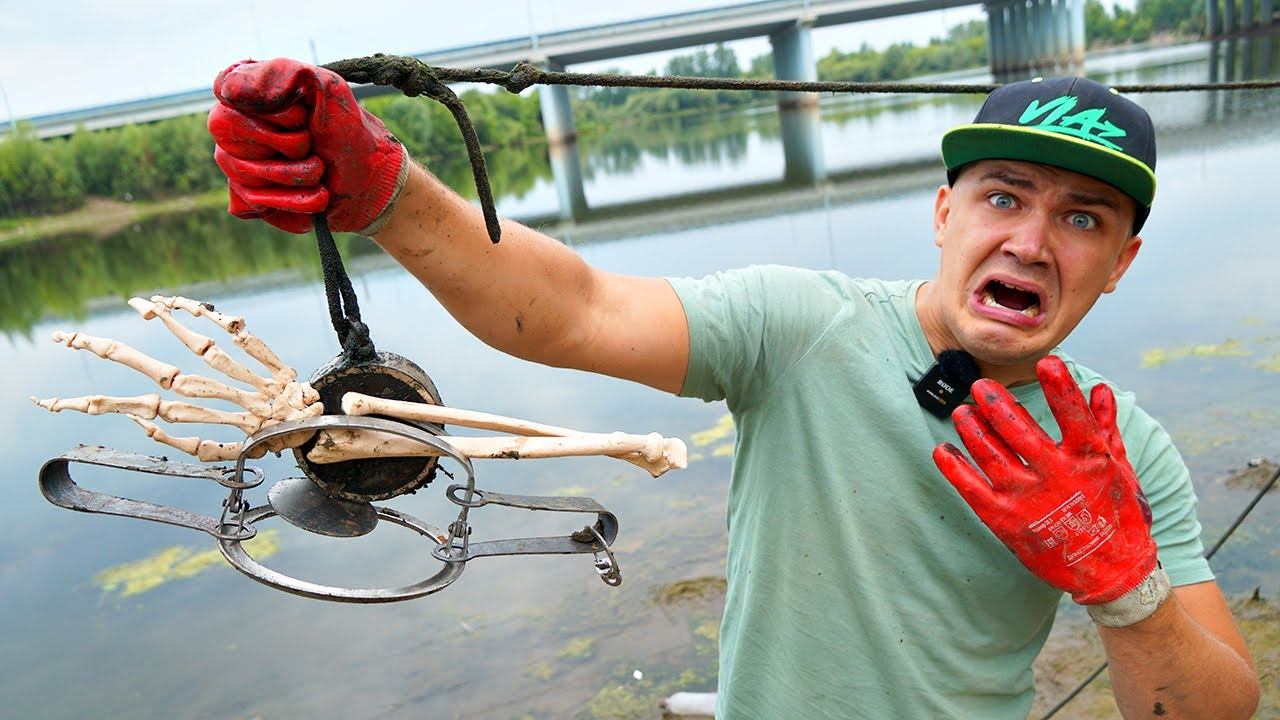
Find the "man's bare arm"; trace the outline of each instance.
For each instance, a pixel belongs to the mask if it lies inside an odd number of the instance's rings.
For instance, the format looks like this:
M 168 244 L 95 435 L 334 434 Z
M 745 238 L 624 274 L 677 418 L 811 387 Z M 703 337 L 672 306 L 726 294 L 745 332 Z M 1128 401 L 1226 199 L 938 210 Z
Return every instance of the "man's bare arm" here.
M 1243 719 L 1251 717 L 1259 702 L 1260 687 L 1247 649 L 1217 584 L 1213 581 L 1174 588 L 1168 600 L 1147 619 L 1123 628 L 1098 627 L 1106 650 L 1116 702 L 1125 718 L 1157 718 L 1171 720 L 1186 718 Z
M 681 303 L 666 280 L 619 275 L 592 268 L 567 246 L 516 222 L 503 221 L 501 243 L 490 243 L 480 211 L 415 164 L 410 167 L 408 180 L 388 222 L 373 239 L 431 291 L 453 317 L 487 344 L 516 356 L 543 364 L 580 369 L 627 379 L 674 393 L 683 385 L 689 353 L 688 326 Z

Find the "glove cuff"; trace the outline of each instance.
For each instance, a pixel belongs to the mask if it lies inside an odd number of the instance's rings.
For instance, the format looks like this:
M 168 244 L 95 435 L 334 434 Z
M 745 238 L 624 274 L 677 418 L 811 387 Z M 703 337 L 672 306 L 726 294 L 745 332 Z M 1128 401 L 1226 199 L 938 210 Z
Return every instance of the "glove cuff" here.
M 407 181 L 409 170 L 410 160 L 407 149 L 402 144 L 399 145 L 401 156 L 400 166 L 388 199 L 384 207 L 374 219 L 365 227 L 357 231 L 357 234 L 367 237 L 371 237 L 381 230 L 387 223 L 392 213 L 394 207 Z
M 1153 614 L 1156 610 L 1168 597 L 1171 591 L 1170 581 L 1164 569 L 1158 565 L 1155 570 L 1140 582 L 1137 587 L 1115 600 L 1105 603 L 1085 606 L 1088 613 L 1096 624 L 1108 627 L 1125 627 L 1141 621 Z

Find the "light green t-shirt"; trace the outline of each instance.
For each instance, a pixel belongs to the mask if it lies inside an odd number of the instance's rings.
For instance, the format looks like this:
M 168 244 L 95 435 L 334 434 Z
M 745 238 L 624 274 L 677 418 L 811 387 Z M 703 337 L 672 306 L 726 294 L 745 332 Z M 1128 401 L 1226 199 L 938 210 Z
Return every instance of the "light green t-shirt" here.
M 793 718 L 1024 719 L 1034 699 L 1032 661 L 1044 643 L 1062 593 L 1032 576 L 971 511 L 930 460 L 933 447 L 943 441 L 960 444 L 952 425 L 920 408 L 911 387 L 935 362 L 914 311 L 914 296 L 921 283 L 851 279 L 841 274 L 771 266 L 670 281 L 684 305 L 690 329 L 691 355 L 683 395 L 711 401 L 726 399 L 738 432 L 728 502 L 728 589 L 720 639 L 719 709 L 720 720 Z M 1213 579 L 1202 550 L 1195 497 L 1185 465 L 1164 430 L 1124 392 L 1117 393 L 1118 418 L 1129 456 L 1152 507 L 1160 559 L 1175 586 Z M 1060 437 L 1038 384 L 1014 388 L 1014 394 L 1054 438 Z M 1086 393 L 1102 377 L 1062 356 Z

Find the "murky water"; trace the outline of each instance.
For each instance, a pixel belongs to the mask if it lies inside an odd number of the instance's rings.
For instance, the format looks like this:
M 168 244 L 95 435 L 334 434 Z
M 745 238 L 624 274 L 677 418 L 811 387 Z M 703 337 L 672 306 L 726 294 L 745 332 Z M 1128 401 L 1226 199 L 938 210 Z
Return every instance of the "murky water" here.
M 310 241 L 209 213 L 156 221 L 103 238 L 68 238 L 0 253 L 0 326 L 6 358 L 0 380 L 0 440 L 8 478 L 0 546 L 0 694 L 13 717 L 268 717 L 297 716 L 566 717 L 631 707 L 652 713 L 651 697 L 665 691 L 714 689 L 717 608 L 713 599 L 669 606 L 654 599 L 659 588 L 678 580 L 722 574 L 725 487 L 731 462 L 712 433 L 689 468 L 655 480 L 632 466 L 605 459 L 477 462 L 478 486 L 520 494 L 590 494 L 619 515 L 622 528 L 616 547 L 626 582 L 615 590 L 597 580 L 588 557 L 476 560 L 452 588 L 431 597 L 389 606 L 346 606 L 298 598 L 257 585 L 204 554 L 215 546 L 200 533 L 132 520 L 72 513 L 45 503 L 34 482 L 41 463 L 80 442 L 156 453 L 128 419 L 40 412 L 26 396 L 151 393 L 146 379 L 46 340 L 55 328 L 114 338 L 195 372 L 198 362 L 156 323 L 144 323 L 122 301 L 131 294 L 182 293 L 236 314 L 306 375 L 337 352 Z M 1173 433 L 1194 472 L 1208 545 L 1251 496 L 1222 479 L 1253 456 L 1279 457 L 1280 298 L 1272 213 L 1280 163 L 1280 94 L 1269 92 L 1144 96 L 1161 132 L 1158 199 L 1140 256 L 1117 292 L 1104 298 L 1067 344 L 1067 350 L 1138 394 L 1141 402 Z M 977 98 L 893 98 L 828 105 L 823 111 L 822 144 L 830 180 L 815 187 L 781 187 L 783 152 L 774 113 L 631 128 L 581 142 L 585 195 L 591 207 L 625 208 L 556 229 L 596 266 L 636 274 L 695 275 L 751 263 L 786 263 L 881 277 L 928 276 L 936 263 L 930 230 L 937 139 L 946 128 L 971 118 Z M 361 307 L 379 347 L 413 358 L 433 377 L 447 403 L 586 429 L 660 432 L 688 439 L 719 424 L 724 407 L 668 397 L 627 383 L 521 363 L 485 347 L 452 322 L 416 282 L 361 241 L 345 246 Z M 359 540 L 321 539 L 276 522 L 266 563 L 320 582 L 359 585 L 407 584 L 435 572 L 437 565 L 407 531 L 386 528 Z M 1213 563 L 1227 592 L 1280 594 L 1280 507 L 1270 497 Z M 1205 45 L 1095 62 L 1115 82 L 1208 80 L 1210 48 Z M 195 481 L 87 472 L 85 485 L 214 514 L 223 493 Z M 571 532 L 580 522 L 489 507 L 471 514 L 476 539 Z M 552 216 L 559 205 L 546 164 L 501 201 L 505 213 Z M 1275 49 L 1251 47 L 1219 61 L 1218 78 L 1251 74 L 1274 75 Z M 387 504 L 443 526 L 453 516 L 437 485 Z M 286 460 L 264 463 L 272 480 L 298 474 Z M 234 432 L 199 426 L 195 431 L 230 438 Z

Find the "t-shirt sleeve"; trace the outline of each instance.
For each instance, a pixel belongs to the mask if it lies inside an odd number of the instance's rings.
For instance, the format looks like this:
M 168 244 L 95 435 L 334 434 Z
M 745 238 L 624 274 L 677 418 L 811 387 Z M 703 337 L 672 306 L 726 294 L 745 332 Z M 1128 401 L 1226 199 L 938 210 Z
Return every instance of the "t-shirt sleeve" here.
M 683 305 L 690 333 L 690 356 L 682 396 L 699 398 L 708 401 L 725 400 L 735 413 L 755 403 L 810 349 L 832 323 L 841 305 L 830 278 L 816 271 L 776 266 L 754 266 L 742 269 L 719 272 L 702 278 L 668 278 Z
M 1125 404 L 1131 408 L 1126 417 L 1122 414 L 1121 429 L 1128 456 L 1152 510 L 1153 520 L 1152 534 L 1157 544 L 1159 559 L 1174 586 L 1191 584 L 1215 579 L 1204 554 L 1200 524 L 1197 517 L 1197 500 L 1187 467 L 1168 434 L 1155 419 L 1134 404 L 1132 393 L 1117 393 L 1117 400 L 1122 409 Z

